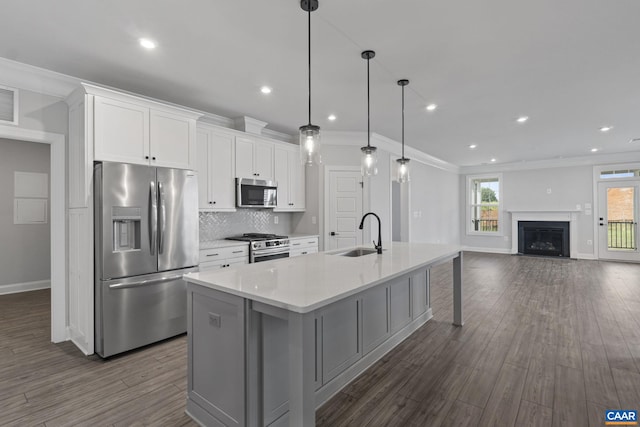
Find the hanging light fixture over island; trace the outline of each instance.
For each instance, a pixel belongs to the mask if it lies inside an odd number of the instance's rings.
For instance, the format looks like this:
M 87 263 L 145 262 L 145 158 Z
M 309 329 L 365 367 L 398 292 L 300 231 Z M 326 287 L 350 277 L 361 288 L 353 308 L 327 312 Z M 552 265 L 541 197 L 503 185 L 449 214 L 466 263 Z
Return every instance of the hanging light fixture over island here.
M 397 179 L 398 183 L 404 183 L 410 181 L 410 177 L 409 164 L 410 159 L 405 158 L 404 151 L 404 134 L 405 136 L 404 127 L 404 88 L 409 84 L 409 80 L 405 79 L 400 80 L 396 83 L 402 87 L 402 153 L 401 158 L 396 160 L 398 164 Z
M 311 12 L 317 10 L 319 5 L 317 0 L 301 0 L 300 5 L 303 10 L 307 12 L 308 18 L 308 87 L 309 91 L 308 104 L 308 124 L 304 125 L 299 128 L 300 148 L 300 157 L 302 164 L 308 165 L 321 164 L 321 150 L 320 127 L 316 125 L 311 124 Z
M 367 146 L 361 148 L 362 153 L 361 166 L 361 171 L 363 176 L 369 176 L 376 175 L 378 170 L 377 167 L 377 148 L 370 145 L 371 132 L 370 129 L 370 78 L 369 65 L 370 59 L 375 58 L 375 52 L 371 50 L 366 50 L 361 53 L 361 57 L 367 60 Z

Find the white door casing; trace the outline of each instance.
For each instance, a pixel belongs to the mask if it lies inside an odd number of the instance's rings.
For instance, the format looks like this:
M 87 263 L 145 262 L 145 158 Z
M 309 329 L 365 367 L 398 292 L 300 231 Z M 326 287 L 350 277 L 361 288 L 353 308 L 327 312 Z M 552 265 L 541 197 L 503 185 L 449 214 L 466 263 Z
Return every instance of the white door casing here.
M 325 224 L 326 241 L 325 250 L 356 246 L 362 244 L 362 233 L 358 228 L 363 213 L 363 196 L 362 177 L 359 171 L 341 170 L 329 170 L 327 179 L 328 183 L 327 189 L 328 191 L 325 218 Z
M 598 230 L 598 242 L 599 258 L 603 259 L 623 261 L 633 261 L 640 262 L 640 253 L 638 250 L 638 216 L 640 212 L 640 183 L 636 181 L 602 181 L 598 183 L 598 211 L 596 219 Z M 616 218 L 609 218 L 610 193 L 617 190 L 626 190 L 631 197 L 630 207 L 632 218 L 624 218 L 632 222 L 626 224 L 620 223 L 616 223 Z M 612 221 L 611 227 L 611 232 L 614 236 L 611 242 L 611 248 L 609 240 L 609 221 Z M 629 234 L 635 234 L 635 239 L 629 237 Z

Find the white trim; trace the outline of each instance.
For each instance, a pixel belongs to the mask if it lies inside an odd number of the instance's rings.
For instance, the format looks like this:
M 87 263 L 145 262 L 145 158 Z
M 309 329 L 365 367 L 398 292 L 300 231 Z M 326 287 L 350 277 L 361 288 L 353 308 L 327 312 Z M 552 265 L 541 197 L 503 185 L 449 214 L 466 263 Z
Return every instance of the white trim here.
M 322 133 L 323 145 L 348 146 L 360 147 L 366 144 L 366 132 L 348 131 L 328 131 Z M 454 173 L 460 173 L 460 168 L 454 164 L 450 163 L 411 147 L 405 145 L 405 156 L 412 161 L 423 163 L 423 164 Z M 371 145 L 387 152 L 393 155 L 400 157 L 401 153 L 401 143 L 373 132 L 371 135 Z
M 467 246 L 463 246 L 462 250 L 464 251 L 475 252 L 488 253 L 499 254 L 503 254 L 507 255 L 511 254 L 511 250 L 506 248 L 501 248 L 481 247 Z
M 51 340 L 55 342 L 67 341 L 66 324 L 67 301 L 66 284 L 67 271 L 66 258 L 66 232 L 67 228 L 66 221 L 66 144 L 65 135 L 1 125 L 0 126 L 0 138 L 4 138 L 32 142 L 51 144 L 50 160 L 51 190 L 51 295 Z
M 24 292 L 45 289 L 50 288 L 51 284 L 50 280 L 41 280 L 37 281 L 18 283 L 12 284 L 0 285 L 0 295 L 4 295 L 8 294 Z
M 12 87 L 0 85 L 0 89 L 8 91 L 13 92 L 13 121 L 4 120 L 0 120 L 0 124 L 4 124 L 18 126 L 19 124 L 19 102 L 20 94 L 19 89 Z
M 593 254 L 581 253 L 577 253 L 577 259 L 586 260 L 597 260 L 597 257 Z
M 60 98 L 66 98 L 80 83 L 80 79 L 52 71 L 0 57 L 0 68 L 2 71 L 2 83 L 17 88 Z
M 640 154 L 637 150 L 621 153 L 601 154 L 586 156 L 555 159 L 516 162 L 512 163 L 465 166 L 460 167 L 460 174 L 485 173 L 496 172 L 500 171 L 505 172 L 554 168 L 564 168 L 576 166 L 587 166 L 616 163 L 623 163 L 631 161 L 640 161 Z

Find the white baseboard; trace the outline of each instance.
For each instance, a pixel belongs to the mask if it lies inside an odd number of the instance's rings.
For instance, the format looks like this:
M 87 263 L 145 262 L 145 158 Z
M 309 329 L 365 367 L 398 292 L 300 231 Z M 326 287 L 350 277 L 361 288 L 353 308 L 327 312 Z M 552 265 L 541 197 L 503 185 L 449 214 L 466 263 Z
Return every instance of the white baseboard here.
M 594 254 L 582 253 L 577 253 L 577 259 L 590 260 L 595 260 L 597 259 L 595 255 Z
M 509 248 L 497 248 L 479 247 L 467 246 L 463 246 L 463 251 L 478 252 L 488 253 L 503 254 L 511 254 L 511 249 Z
M 0 285 L 0 295 L 22 292 L 44 289 L 50 288 L 51 284 L 50 280 L 40 280 L 42 281 L 37 281 L 20 283 L 3 285 Z

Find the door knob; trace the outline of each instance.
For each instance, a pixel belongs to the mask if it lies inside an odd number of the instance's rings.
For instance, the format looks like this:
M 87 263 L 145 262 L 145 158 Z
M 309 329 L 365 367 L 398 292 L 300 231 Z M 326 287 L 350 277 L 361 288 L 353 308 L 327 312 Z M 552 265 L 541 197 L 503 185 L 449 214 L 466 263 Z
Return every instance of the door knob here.
M 331 233 L 330 231 L 330 235 L 333 236 L 340 235 L 337 233 L 332 231 Z

